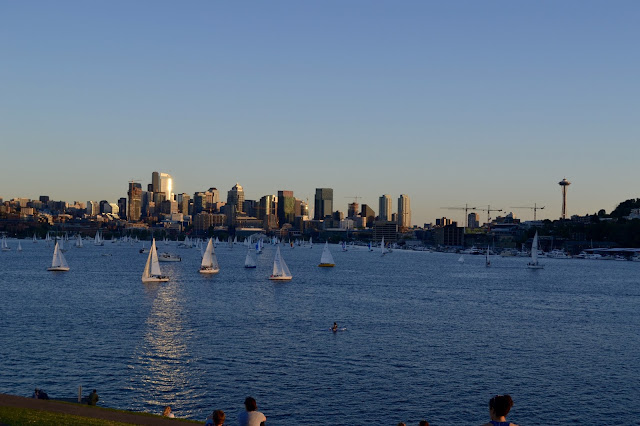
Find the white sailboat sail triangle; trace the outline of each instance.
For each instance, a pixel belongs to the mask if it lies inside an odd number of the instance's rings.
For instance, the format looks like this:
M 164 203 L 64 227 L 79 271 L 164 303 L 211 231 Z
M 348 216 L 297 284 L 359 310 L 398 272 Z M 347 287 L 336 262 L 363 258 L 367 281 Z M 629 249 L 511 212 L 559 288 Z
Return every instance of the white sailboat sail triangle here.
M 200 270 L 201 273 L 210 274 L 214 274 L 218 273 L 220 269 L 215 252 L 212 239 L 210 238 L 208 241 L 207 246 L 203 255 Z
M 291 280 L 292 276 L 284 260 L 281 255 L 280 246 L 278 246 L 274 259 L 272 274 L 269 279 L 274 280 Z
M 59 248 L 57 240 L 54 247 L 54 251 L 52 260 L 52 264 L 50 268 L 47 268 L 47 270 L 52 271 L 67 271 L 70 269 L 62 252 Z
M 328 242 L 325 242 L 323 249 L 319 266 L 322 267 L 331 267 L 335 266 L 335 263 L 332 255 L 329 249 Z
M 533 239 L 531 251 L 531 260 L 527 265 L 528 268 L 533 269 L 543 269 L 543 265 L 539 264 L 538 259 L 538 233 L 536 230 L 536 232 Z
M 160 269 L 155 241 L 155 237 L 152 241 L 151 249 L 150 250 L 142 277 L 142 282 L 148 283 L 149 282 L 165 282 L 169 280 L 169 277 L 163 275 Z
M 246 255 L 244 267 L 247 268 L 256 268 L 256 263 L 254 251 L 251 247 L 249 247 Z

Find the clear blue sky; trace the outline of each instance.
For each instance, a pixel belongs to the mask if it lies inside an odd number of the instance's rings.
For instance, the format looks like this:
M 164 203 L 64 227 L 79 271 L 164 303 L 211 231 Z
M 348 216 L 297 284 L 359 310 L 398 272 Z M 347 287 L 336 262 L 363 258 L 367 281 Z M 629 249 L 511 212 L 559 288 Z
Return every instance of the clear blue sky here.
M 176 191 L 191 193 L 214 186 L 224 193 L 239 181 L 249 199 L 287 189 L 301 199 L 312 198 L 316 187 L 334 187 L 334 206 L 345 212 L 350 196 L 359 196 L 377 211 L 378 196 L 389 193 L 395 200 L 403 192 L 411 197 L 414 223 L 421 224 L 445 215 L 461 221 L 463 214 L 440 207 L 489 204 L 509 211 L 511 206 L 546 205 L 541 217 L 558 218 L 561 206 L 560 179 L 569 178 L 569 214 L 590 214 L 601 208 L 611 211 L 619 201 L 639 197 L 637 163 L 640 152 L 640 2 L 636 1 L 307 1 L 0 1 L 0 198 L 51 196 L 64 201 L 115 200 L 124 195 L 130 178 L 149 184 L 154 169 L 174 175 Z M 533 218 L 530 210 L 513 210 L 522 219 Z

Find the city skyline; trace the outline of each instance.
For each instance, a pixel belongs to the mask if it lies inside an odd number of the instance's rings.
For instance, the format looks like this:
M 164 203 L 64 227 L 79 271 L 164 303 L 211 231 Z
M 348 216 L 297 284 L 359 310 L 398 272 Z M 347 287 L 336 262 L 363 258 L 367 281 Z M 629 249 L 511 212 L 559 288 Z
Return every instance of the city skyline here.
M 195 2 L 187 6 L 169 2 L 137 3 L 113 2 L 100 6 L 78 2 L 4 2 L 0 32 L 8 42 L 0 46 L 7 67 L 0 68 L 3 96 L 0 105 L 0 139 L 3 149 L 0 195 L 3 199 L 46 196 L 65 201 L 107 200 L 114 203 L 126 195 L 130 179 L 147 184 L 148 171 L 160 170 L 175 177 L 173 192 L 192 194 L 214 186 L 226 192 L 240 181 L 249 200 L 287 189 L 313 207 L 316 188 L 334 188 L 334 210 L 345 211 L 354 197 L 375 209 L 381 194 L 410 196 L 413 224 L 420 225 L 445 215 L 462 224 L 466 215 L 441 208 L 469 206 L 499 208 L 530 221 L 534 212 L 512 206 L 546 206 L 537 213 L 538 219 L 559 219 L 562 214 L 562 194 L 557 182 L 565 178 L 572 183 L 567 192 L 567 217 L 609 211 L 625 199 L 636 198 L 635 157 L 639 153 L 636 111 L 640 110 L 640 92 L 635 76 L 640 60 L 633 43 L 639 36 L 640 3 L 622 0 L 613 6 L 598 1 L 533 2 L 529 3 L 420 2 L 278 3 L 278 7 L 260 3 L 234 4 Z

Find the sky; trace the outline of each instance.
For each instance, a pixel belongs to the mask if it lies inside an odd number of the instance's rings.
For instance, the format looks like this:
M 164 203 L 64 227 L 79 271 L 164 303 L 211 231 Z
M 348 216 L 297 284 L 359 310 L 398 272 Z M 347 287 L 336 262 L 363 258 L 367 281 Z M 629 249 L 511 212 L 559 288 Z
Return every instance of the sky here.
M 371 0 L 275 1 L 22 1 L 0 0 L 0 198 L 49 196 L 58 201 L 116 200 L 126 196 L 128 180 L 149 184 L 153 170 L 172 174 L 176 193 L 192 193 L 216 186 L 223 195 L 237 182 L 243 186 L 247 200 L 289 189 L 312 206 L 316 187 L 334 188 L 334 208 L 345 212 L 355 196 L 378 212 L 378 197 L 391 194 L 396 212 L 399 194 L 410 196 L 413 224 L 422 225 L 444 216 L 462 222 L 464 212 L 442 208 L 468 206 L 502 209 L 528 221 L 533 217 L 532 210 L 511 207 L 544 206 L 537 217 L 555 219 L 561 215 L 560 179 L 568 178 L 568 214 L 591 214 L 603 208 L 609 213 L 620 201 L 639 197 L 637 163 L 640 152 L 640 24 L 640 1 L 547 0 L 535 1 L 381 1 Z

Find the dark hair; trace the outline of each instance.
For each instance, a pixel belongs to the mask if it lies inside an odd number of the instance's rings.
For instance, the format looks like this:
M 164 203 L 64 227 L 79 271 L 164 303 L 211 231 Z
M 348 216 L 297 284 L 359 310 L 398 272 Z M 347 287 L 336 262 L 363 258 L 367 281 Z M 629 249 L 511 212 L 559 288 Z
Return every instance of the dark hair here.
M 215 410 L 212 415 L 212 419 L 215 426 L 220 425 L 224 423 L 226 416 L 223 410 Z
M 429 425 L 428 421 L 424 420 L 422 420 L 421 422 L 420 420 L 419 426 L 429 426 Z
M 506 416 L 509 412 L 513 405 L 513 401 L 509 394 L 503 395 L 497 395 L 490 399 L 489 404 L 489 408 L 494 410 L 495 415 L 499 417 Z
M 246 410 L 250 412 L 250 411 L 254 411 L 257 410 L 257 404 L 255 399 L 251 397 L 247 397 L 244 402 Z

